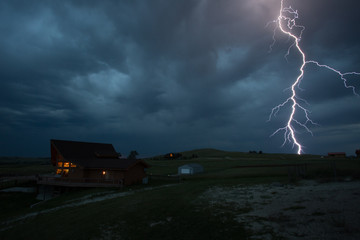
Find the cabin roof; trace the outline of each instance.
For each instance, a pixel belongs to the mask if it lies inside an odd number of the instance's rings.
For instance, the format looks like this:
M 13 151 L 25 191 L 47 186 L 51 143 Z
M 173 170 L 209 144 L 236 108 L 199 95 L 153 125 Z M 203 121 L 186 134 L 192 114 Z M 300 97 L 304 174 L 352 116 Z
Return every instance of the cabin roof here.
M 75 141 L 59 140 L 55 140 L 50 140 L 52 146 L 62 155 L 65 160 L 75 163 L 85 168 L 96 168 L 119 169 L 128 169 L 134 165 L 138 163 L 142 163 L 145 167 L 149 167 L 143 160 L 129 159 L 120 159 L 112 144 L 102 143 L 79 142 Z
M 117 158 L 118 155 L 112 145 L 112 144 L 101 143 L 79 142 L 75 141 L 57 140 L 52 139 L 51 144 L 60 152 L 63 157 L 67 159 L 80 158 L 94 159 L 101 158 L 104 156 L 113 158 Z

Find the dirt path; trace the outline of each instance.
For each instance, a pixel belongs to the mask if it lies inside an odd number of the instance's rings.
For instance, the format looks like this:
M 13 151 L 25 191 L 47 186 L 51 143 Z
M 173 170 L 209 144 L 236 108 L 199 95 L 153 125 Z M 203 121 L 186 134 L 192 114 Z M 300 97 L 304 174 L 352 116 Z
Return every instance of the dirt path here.
M 272 239 L 274 235 L 288 239 L 355 239 L 360 239 L 360 182 L 356 181 L 344 182 L 322 183 L 321 184 L 314 181 L 303 181 L 296 185 L 283 185 L 279 183 L 249 186 L 241 185 L 234 187 L 214 187 L 210 189 L 202 195 L 202 199 L 207 199 L 210 204 L 219 204 L 225 206 L 232 206 L 235 212 L 239 212 L 236 218 L 237 221 L 245 224 L 247 228 L 253 231 L 255 236 L 251 239 Z M 240 209 L 248 209 L 247 213 L 241 213 Z
M 130 191 L 120 192 L 114 192 L 100 193 L 100 197 L 99 194 L 90 194 L 86 196 L 80 198 L 74 199 L 67 203 L 60 206 L 39 211 L 35 211 L 9 220 L 5 222 L 0 222 L 0 231 L 3 231 L 14 226 L 14 225 L 22 220 L 29 218 L 34 217 L 38 215 L 57 211 L 61 209 L 80 206 L 92 203 L 99 202 L 111 199 L 123 197 L 134 194 L 138 192 L 147 191 L 169 187 L 176 185 L 177 184 L 166 184 L 168 185 L 163 185 L 155 187 L 147 187 L 142 189 Z

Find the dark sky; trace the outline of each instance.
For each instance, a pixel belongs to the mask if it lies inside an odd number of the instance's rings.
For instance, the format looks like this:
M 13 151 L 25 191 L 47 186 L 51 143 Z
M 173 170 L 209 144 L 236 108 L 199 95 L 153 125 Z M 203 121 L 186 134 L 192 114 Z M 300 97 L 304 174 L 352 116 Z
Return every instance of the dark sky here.
M 0 156 L 49 156 L 49 139 L 58 139 L 110 143 L 124 155 L 135 149 L 143 156 L 208 147 L 236 151 L 261 150 L 265 152 L 278 152 L 297 153 L 290 143 L 282 147 L 283 133 L 269 137 L 278 128 L 286 124 L 289 107 L 284 107 L 271 122 L 267 121 L 272 108 L 286 99 L 290 93 L 288 89 L 299 73 L 300 55 L 293 49 L 287 59 L 283 58 L 292 41 L 276 31 L 276 43 L 269 54 L 275 24 L 265 25 L 279 14 L 280 0 L 201 0 L 173 1 L 166 0 L 102 1 L 44 1 L 26 0 L 22 1 L 4 0 L 0 5 Z M 304 153 L 325 154 L 330 151 L 344 151 L 353 156 L 356 148 L 360 148 L 360 98 L 344 87 L 340 78 L 335 73 L 308 65 L 298 96 L 307 100 L 311 118 L 320 125 L 310 127 L 314 136 L 299 128 L 297 133 L 298 139 L 304 146 Z M 299 11 L 298 23 L 307 26 L 300 44 L 309 58 L 345 71 L 360 71 L 359 10 L 360 2 L 356 0 L 285 0 L 285 5 L 290 5 Z M 360 89 L 360 76 L 348 80 Z

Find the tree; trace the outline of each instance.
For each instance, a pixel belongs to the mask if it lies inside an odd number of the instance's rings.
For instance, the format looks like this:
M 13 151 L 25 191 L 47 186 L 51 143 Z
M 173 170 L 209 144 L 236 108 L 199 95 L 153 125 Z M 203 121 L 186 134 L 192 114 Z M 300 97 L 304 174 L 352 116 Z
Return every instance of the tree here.
M 132 159 L 136 159 L 136 157 L 138 154 L 139 153 L 135 150 L 132 150 L 129 155 L 128 158 L 129 159 L 134 160 Z

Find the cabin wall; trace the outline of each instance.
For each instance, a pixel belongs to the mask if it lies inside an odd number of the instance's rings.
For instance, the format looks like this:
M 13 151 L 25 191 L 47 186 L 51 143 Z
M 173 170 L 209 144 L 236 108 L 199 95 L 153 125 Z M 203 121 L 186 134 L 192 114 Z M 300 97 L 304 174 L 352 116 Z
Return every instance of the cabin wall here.
M 123 180 L 123 184 L 127 186 L 128 185 L 136 184 L 137 183 L 141 183 L 143 178 L 147 176 L 144 170 L 144 166 L 141 164 L 137 164 L 131 168 L 127 171 L 117 170 L 95 169 L 78 169 L 70 174 L 69 175 L 70 178 L 77 178 L 81 179 L 82 178 L 86 181 L 116 181 Z M 103 171 L 105 171 L 105 174 L 103 174 Z
M 71 178 L 81 179 L 84 178 L 84 170 L 78 167 L 76 168 L 74 168 L 70 169 L 70 171 L 68 177 Z
M 63 156 L 59 153 L 53 145 L 51 145 L 51 164 L 52 162 L 53 166 L 56 166 L 58 161 L 64 161 L 64 160 Z
M 123 171 L 117 170 L 111 170 L 106 172 L 109 172 L 110 177 L 114 178 L 115 179 L 124 179 L 125 175 Z
M 126 172 L 125 173 L 124 185 L 130 185 L 143 182 L 142 181 L 142 179 L 146 177 L 146 174 L 144 170 L 144 166 L 141 164 L 137 164 L 131 168 Z
M 124 174 L 122 171 L 118 170 L 114 170 L 98 169 L 84 169 L 83 172 L 82 177 L 86 179 L 98 180 L 107 181 L 111 181 L 115 180 L 116 181 L 120 180 L 124 178 Z M 105 171 L 105 174 L 103 174 L 103 171 Z
M 84 173 L 83 177 L 85 178 L 92 179 L 97 179 L 102 178 L 102 171 L 99 169 L 84 169 Z
M 71 176 L 73 178 L 81 178 L 83 175 L 82 170 L 75 164 L 71 162 L 66 160 L 57 150 L 52 144 L 51 147 L 51 162 L 55 168 L 55 173 L 62 176 L 63 177 L 67 177 Z

